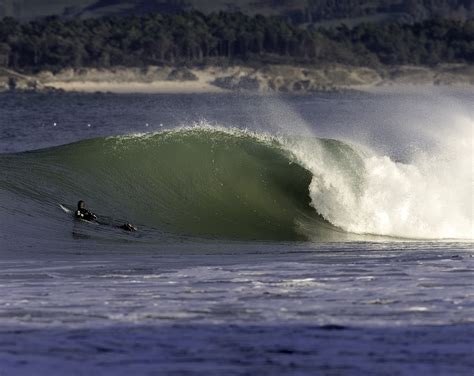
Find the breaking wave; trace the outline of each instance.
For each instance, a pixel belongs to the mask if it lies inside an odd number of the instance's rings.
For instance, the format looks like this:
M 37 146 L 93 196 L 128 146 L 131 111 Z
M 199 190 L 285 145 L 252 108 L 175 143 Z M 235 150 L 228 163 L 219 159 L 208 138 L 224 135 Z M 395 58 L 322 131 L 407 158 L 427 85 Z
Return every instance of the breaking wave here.
M 0 165 L 4 173 L 0 181 L 0 188 L 31 199 L 46 210 L 57 210 L 57 203 L 73 204 L 83 198 L 95 212 L 117 218 L 126 218 L 136 224 L 184 235 L 236 239 L 279 240 L 347 240 L 350 234 L 366 234 L 407 238 L 473 238 L 472 195 L 468 181 L 461 194 L 453 192 L 452 186 L 441 179 L 449 179 L 444 161 L 436 161 L 440 173 L 433 173 L 433 161 L 427 161 L 424 166 L 400 163 L 338 140 L 295 137 L 280 137 L 237 130 L 205 126 L 199 126 L 147 134 L 92 139 L 37 151 L 0 156 Z

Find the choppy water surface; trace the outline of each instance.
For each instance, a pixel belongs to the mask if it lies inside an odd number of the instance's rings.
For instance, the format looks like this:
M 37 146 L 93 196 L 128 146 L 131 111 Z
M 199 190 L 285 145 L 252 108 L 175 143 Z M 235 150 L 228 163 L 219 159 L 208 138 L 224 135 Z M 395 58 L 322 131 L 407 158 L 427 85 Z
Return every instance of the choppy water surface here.
M 112 95 L 50 94 L 1 94 L 0 99 L 0 167 L 0 222 L 0 372 L 11 374 L 169 373 L 174 374 L 411 374 L 471 374 L 474 306 L 473 288 L 472 93 L 413 93 L 344 94 L 307 97 Z M 76 222 L 59 207 L 59 202 L 72 209 L 78 199 L 85 199 L 104 225 Z M 128 220 L 138 225 L 140 232 L 129 234 L 113 226 Z

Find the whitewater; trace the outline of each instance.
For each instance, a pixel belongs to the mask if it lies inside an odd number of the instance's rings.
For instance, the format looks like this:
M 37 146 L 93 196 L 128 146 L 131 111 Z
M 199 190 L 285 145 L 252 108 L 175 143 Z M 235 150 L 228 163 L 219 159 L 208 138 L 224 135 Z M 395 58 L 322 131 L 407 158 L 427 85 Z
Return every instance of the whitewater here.
M 474 220 L 474 96 L 469 92 L 417 90 L 273 97 L 254 95 L 125 95 L 56 93 L 44 94 L 0 93 L 0 249 L 0 337 L 0 370 L 8 374 L 161 373 L 198 374 L 411 374 L 414 368 L 420 373 L 470 374 L 474 365 L 471 358 L 474 300 L 472 292 Z M 80 198 L 98 215 L 100 224 L 74 221 L 60 206 L 73 210 Z M 117 228 L 123 222 L 133 222 L 140 231 L 131 234 Z

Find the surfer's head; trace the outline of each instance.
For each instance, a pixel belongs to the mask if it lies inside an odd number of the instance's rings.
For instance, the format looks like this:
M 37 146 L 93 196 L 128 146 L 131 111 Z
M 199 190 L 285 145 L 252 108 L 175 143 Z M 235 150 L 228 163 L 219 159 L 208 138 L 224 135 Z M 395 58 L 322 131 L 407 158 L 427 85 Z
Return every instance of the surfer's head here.
M 85 208 L 85 202 L 81 200 L 80 200 L 77 205 L 78 209 L 81 209 Z

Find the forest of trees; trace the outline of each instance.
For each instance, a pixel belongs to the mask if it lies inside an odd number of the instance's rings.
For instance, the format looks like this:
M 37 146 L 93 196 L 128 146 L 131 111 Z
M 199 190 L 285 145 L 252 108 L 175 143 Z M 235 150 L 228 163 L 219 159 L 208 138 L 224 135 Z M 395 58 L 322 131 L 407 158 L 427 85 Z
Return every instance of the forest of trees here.
M 249 64 L 268 63 L 314 64 L 339 63 L 351 65 L 376 67 L 380 65 L 410 64 L 419 65 L 435 65 L 441 63 L 474 63 L 474 21 L 433 20 L 412 24 L 386 23 L 380 24 L 361 24 L 352 29 L 342 26 L 331 29 L 315 29 L 299 27 L 280 18 L 257 16 L 252 17 L 239 13 L 215 13 L 208 15 L 193 11 L 172 15 L 157 14 L 138 17 L 63 20 L 58 17 L 51 17 L 22 24 L 11 18 L 0 20 L 0 63 L 14 69 L 26 72 L 32 72 L 44 69 L 58 70 L 67 67 L 105 67 L 118 66 L 226 64 L 239 63 Z

